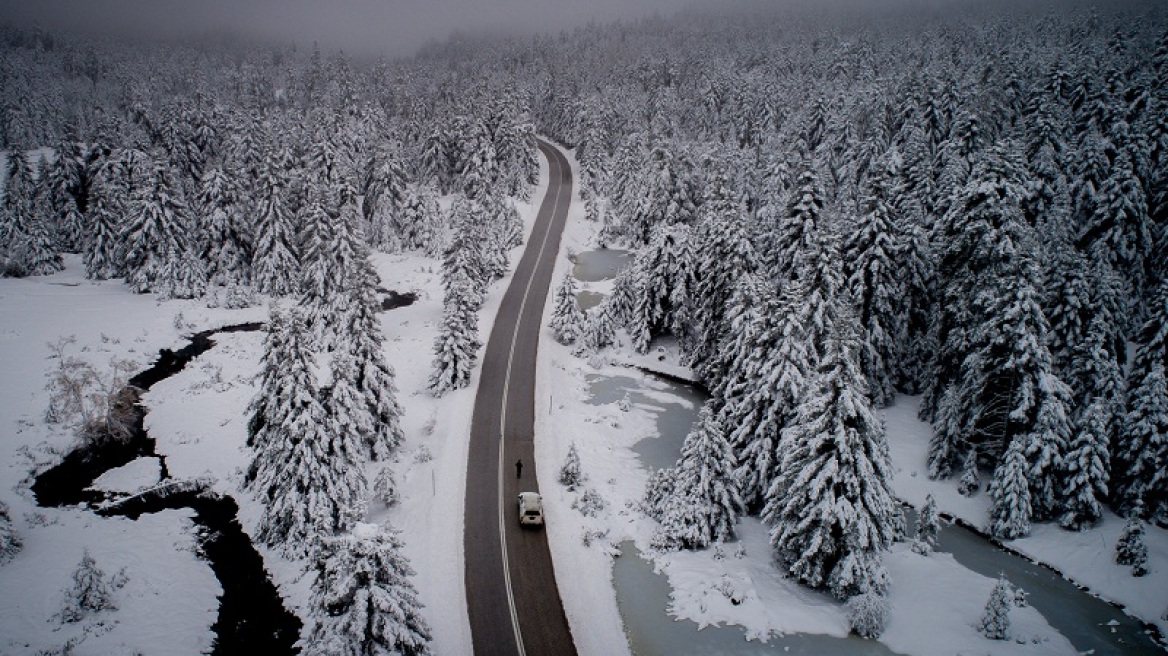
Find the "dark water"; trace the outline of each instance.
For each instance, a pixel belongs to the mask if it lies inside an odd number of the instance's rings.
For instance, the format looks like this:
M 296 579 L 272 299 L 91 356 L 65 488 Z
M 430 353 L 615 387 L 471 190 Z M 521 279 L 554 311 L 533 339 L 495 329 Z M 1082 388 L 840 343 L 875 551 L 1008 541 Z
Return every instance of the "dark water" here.
M 186 347 L 177 351 L 163 349 L 154 365 L 130 379 L 125 398 L 133 405 L 134 419 L 130 437 L 125 440 L 100 440 L 68 453 L 61 463 L 38 476 L 32 487 L 39 504 L 48 507 L 84 505 L 104 516 L 124 516 L 132 519 L 162 510 L 188 508 L 194 511 L 193 521 L 197 528 L 199 555 L 208 562 L 223 588 L 218 617 L 214 625 L 214 654 L 294 654 L 301 627 L 300 619 L 286 609 L 259 556 L 237 519 L 238 506 L 232 497 L 218 494 L 201 481 L 181 482 L 170 479 L 164 459 L 155 452 L 156 443 L 144 429 L 145 408 L 139 403 L 141 394 L 157 383 L 183 370 L 189 362 L 214 346 L 214 334 L 260 330 L 263 325 L 253 322 L 195 334 Z M 157 457 L 161 463 L 162 483 L 149 491 L 124 499 L 111 499 L 107 493 L 88 489 L 106 471 L 123 466 L 140 457 Z

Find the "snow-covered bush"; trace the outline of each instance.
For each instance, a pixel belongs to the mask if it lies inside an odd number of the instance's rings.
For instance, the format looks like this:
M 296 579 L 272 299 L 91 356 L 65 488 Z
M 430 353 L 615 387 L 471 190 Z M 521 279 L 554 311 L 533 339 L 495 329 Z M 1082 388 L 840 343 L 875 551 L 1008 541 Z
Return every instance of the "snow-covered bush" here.
M 575 491 L 587 478 L 582 472 L 578 453 L 574 442 L 570 447 L 564 463 L 559 472 L 559 482 L 567 487 L 571 491 Z
M 651 475 L 647 484 L 643 504 L 645 513 L 660 522 L 664 515 L 666 501 L 673 495 L 675 488 L 675 477 L 673 468 L 658 469 Z
M 847 603 L 848 615 L 848 620 L 851 631 L 864 638 L 877 638 L 882 634 L 887 623 L 890 605 L 883 595 L 873 591 L 868 591 L 850 598 Z
M 16 532 L 10 517 L 10 511 L 8 506 L 2 501 L 0 501 L 0 565 L 3 565 L 10 561 L 23 547 L 23 543 L 20 537 Z
M 976 449 L 970 449 L 964 461 L 962 469 L 962 474 L 958 484 L 958 492 L 963 496 L 970 497 L 976 495 L 980 488 L 980 481 L 977 462 Z
M 912 545 L 912 550 L 917 553 L 926 556 L 930 555 L 936 546 L 940 525 L 935 500 L 932 494 L 928 494 L 925 503 L 919 512 L 917 526 L 916 537 Z
M 65 601 L 59 616 L 62 621 L 68 623 L 77 622 L 92 614 L 105 610 L 116 610 L 117 606 L 113 599 L 114 584 L 97 565 L 87 549 L 72 576 L 73 585 L 65 594 Z
M 87 443 L 100 442 L 107 439 L 124 440 L 131 436 L 137 419 L 135 394 L 127 387 L 128 374 L 139 366 L 134 360 L 111 358 L 108 371 L 102 373 L 89 362 L 71 354 L 68 349 L 76 340 L 75 336 L 61 338 L 48 345 L 57 366 L 48 373 L 49 404 L 44 416 L 47 422 L 76 426 L 79 436 Z
M 381 468 L 374 482 L 373 491 L 377 498 L 381 501 L 388 507 L 395 505 L 399 499 L 397 485 L 390 467 L 386 466 Z
M 1002 576 L 998 581 L 993 589 L 985 607 L 984 613 L 978 626 L 979 631 L 988 638 L 996 640 L 1005 640 L 1010 638 L 1010 620 L 1009 613 L 1013 605 L 1014 593 L 1011 584 Z
M 1145 532 L 1144 523 L 1137 511 L 1132 511 L 1129 516 L 1122 532 L 1117 542 L 1115 560 L 1119 565 L 1130 565 L 1132 569 L 1132 575 L 1139 577 L 1147 574 L 1147 549 L 1144 537 Z
M 604 510 L 606 503 L 596 490 L 592 488 L 588 488 L 581 496 L 574 500 L 571 507 L 577 510 L 583 515 L 587 517 L 594 517 Z

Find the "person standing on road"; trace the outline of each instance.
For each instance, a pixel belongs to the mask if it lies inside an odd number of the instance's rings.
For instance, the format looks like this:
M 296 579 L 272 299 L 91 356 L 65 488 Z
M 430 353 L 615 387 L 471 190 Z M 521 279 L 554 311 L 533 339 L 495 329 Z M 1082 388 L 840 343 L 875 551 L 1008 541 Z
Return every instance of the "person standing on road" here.
M 520 458 L 516 463 L 516 467 L 517 479 L 521 478 L 522 474 L 523 463 Z

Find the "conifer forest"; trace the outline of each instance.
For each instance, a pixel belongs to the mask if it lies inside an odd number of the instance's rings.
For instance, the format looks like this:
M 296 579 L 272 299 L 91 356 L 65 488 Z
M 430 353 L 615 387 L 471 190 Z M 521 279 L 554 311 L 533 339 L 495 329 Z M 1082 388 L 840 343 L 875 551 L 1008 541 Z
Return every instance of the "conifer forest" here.
M 515 36 L 457 34 L 402 57 L 381 57 L 312 44 L 225 36 L 129 39 L 0 23 L 0 284 L 34 285 L 77 270 L 78 284 L 173 313 L 177 302 L 258 322 L 253 351 L 227 483 L 189 478 L 183 488 L 240 499 L 240 521 L 302 626 L 295 649 L 307 654 L 427 654 L 461 650 L 426 586 L 436 576 L 406 556 L 411 541 L 434 548 L 391 510 L 413 495 L 441 496 L 442 476 L 411 474 L 444 448 L 425 437 L 471 408 L 495 314 L 547 182 L 541 142 L 570 154 L 575 213 L 595 247 L 631 254 L 599 302 L 582 308 L 573 275 L 554 277 L 539 349 L 560 348 L 585 373 L 614 352 L 641 363 L 669 350 L 704 397 L 673 466 L 645 472 L 628 504 L 608 493 L 598 450 L 576 440 L 548 450 L 534 452 L 557 459 L 519 472 L 540 477 L 551 523 L 561 494 L 589 543 L 608 534 L 600 519 L 629 511 L 653 528 L 638 548 L 657 554 L 734 551 L 747 520 L 763 527 L 770 575 L 836 603 L 852 634 L 877 639 L 896 620 L 894 548 L 933 561 L 961 503 L 980 503 L 967 524 L 1006 547 L 1035 535 L 1054 546 L 1087 543 L 1136 579 L 1168 568 L 1168 154 L 1168 4 L 1136 0 L 1110 3 L 789 3 L 722 11 L 702 8 Z M 151 397 L 128 364 L 107 374 L 76 359 L 63 337 L 24 398 L 49 398 L 19 430 L 70 432 L 50 455 L 34 455 L 39 438 L 16 437 L 18 400 L 2 412 L 0 438 L 19 472 L 0 494 L 0 577 L 28 556 L 50 512 L 27 491 L 32 480 L 63 458 L 70 439 L 92 447 L 144 428 L 128 409 Z M 77 567 L 55 626 L 81 626 L 116 609 L 135 581 L 91 549 L 68 556 Z M 1023 634 L 1009 615 L 1028 606 L 1018 581 L 987 577 L 965 627 L 990 650 Z M 413 284 L 386 278 L 389 265 L 435 279 L 417 302 L 434 312 L 408 322 L 422 337 L 420 364 L 392 359 L 396 320 L 382 296 Z M 896 456 L 887 414 L 908 403 L 928 431 L 917 463 Z M 895 476 L 909 470 L 932 491 L 908 520 Z M 1159 610 L 1139 620 L 1168 631 L 1168 597 L 1161 589 L 1142 603 Z M 88 653 L 89 628 L 55 653 Z M 16 312 L 15 289 L 0 287 L 0 314 Z M 80 319 L 26 343 L 85 331 Z M 17 645 L 0 637 L 0 653 L 51 653 Z M 302 580 L 282 573 L 276 562 L 299 563 Z M 565 601 L 574 635 L 587 628 Z

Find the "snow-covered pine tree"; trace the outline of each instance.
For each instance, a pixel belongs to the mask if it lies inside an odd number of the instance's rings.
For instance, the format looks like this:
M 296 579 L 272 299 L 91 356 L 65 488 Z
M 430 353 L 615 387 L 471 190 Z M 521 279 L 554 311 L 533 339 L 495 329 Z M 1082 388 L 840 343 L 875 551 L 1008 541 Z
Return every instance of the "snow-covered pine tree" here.
M 858 305 L 859 318 L 866 337 L 862 358 L 874 406 L 882 407 L 891 402 L 894 393 L 893 378 L 898 368 L 898 338 L 903 332 L 904 317 L 901 307 L 903 289 L 896 263 L 899 258 L 900 236 L 889 198 L 892 194 L 890 176 L 879 169 L 872 174 L 861 207 L 862 215 L 844 239 L 841 250 L 847 287 Z
M 207 276 L 204 262 L 188 244 L 178 253 L 167 253 L 164 258 L 164 264 L 157 281 L 156 290 L 161 299 L 191 299 L 203 296 L 207 288 Z
M 611 296 L 599 305 L 586 313 L 586 320 L 583 328 L 578 351 L 584 353 L 596 353 L 614 343 L 615 337 L 615 323 L 612 317 L 611 302 Z
M 665 542 L 687 549 L 701 549 L 715 542 L 723 542 L 735 537 L 735 524 L 745 510 L 734 471 L 736 464 L 733 451 L 727 439 L 723 428 L 707 403 L 702 409 L 693 430 L 686 437 L 679 460 L 673 470 L 673 488 L 681 493 L 666 503 L 666 513 L 662 520 Z
M 987 638 L 995 640 L 1007 640 L 1010 636 L 1010 611 L 1013 605 L 1013 587 L 1002 575 L 995 585 L 985 607 L 978 629 Z
M 336 207 L 327 207 L 324 193 L 310 193 L 302 210 L 302 230 L 299 238 L 301 261 L 299 287 L 301 304 L 309 330 L 323 349 L 330 349 L 333 345 L 339 321 L 334 311 L 334 301 L 344 295 L 345 271 L 338 268 L 339 262 L 335 255 L 341 244 L 336 234 L 337 224 L 341 221 Z
M 1034 236 L 1021 215 L 1022 182 L 1007 149 L 996 149 L 975 166 L 974 176 L 947 219 L 945 235 L 951 242 L 942 263 L 942 296 L 934 326 L 940 346 L 934 367 L 935 377 L 922 406 L 922 414 L 933 420 L 935 431 L 929 454 L 930 477 L 948 477 L 967 449 L 977 445 L 981 453 L 997 460 L 1016 435 L 1034 434 L 1044 439 L 1028 442 L 1026 453 L 1043 493 L 1035 501 L 1036 516 L 1048 517 L 1057 512 L 1055 474 L 1069 435 L 1066 417 L 1071 392 L 1054 374 L 1054 364 L 1043 338 L 1049 331 L 1033 280 L 1038 280 Z
M 122 274 L 124 248 L 122 238 L 121 220 L 117 210 L 119 204 L 110 196 L 117 193 L 117 186 L 111 179 L 114 167 L 108 163 L 99 168 L 91 190 L 91 199 L 88 210 L 88 216 L 91 226 L 83 247 L 83 259 L 86 269 L 86 276 L 91 279 L 102 280 L 118 276 Z
M 398 654 L 405 656 L 421 656 L 430 653 L 431 631 L 421 613 L 422 606 L 410 578 L 414 573 L 402 551 L 403 544 L 396 529 L 366 524 L 356 524 L 352 533 L 324 539 L 317 565 L 317 578 L 313 587 L 310 615 L 315 624 L 305 643 L 307 652 L 343 656 L 364 656 Z
M 736 473 L 744 502 L 750 507 L 758 507 L 777 475 L 781 454 L 779 447 L 781 431 L 793 415 L 812 367 L 803 334 L 799 313 L 794 310 L 803 295 L 800 283 L 789 284 L 781 299 L 775 299 L 772 291 L 756 276 L 747 275 L 742 280 L 728 316 L 734 340 L 722 346 L 732 357 L 726 373 L 712 393 L 721 404 L 720 417 L 723 426 L 729 427 L 728 437 L 734 449 L 738 467 Z
M 352 354 L 342 349 L 331 352 L 332 382 L 326 393 L 322 393 L 322 402 L 329 422 L 338 437 L 344 440 L 344 451 L 349 452 L 357 452 L 368 455 L 370 445 L 374 443 L 374 429 L 373 420 L 362 391 L 357 387 L 358 373 Z M 353 439 L 357 443 L 349 443 Z
M 209 281 L 214 285 L 249 284 L 251 279 L 251 238 L 242 224 L 241 209 L 241 200 L 236 182 L 219 167 L 213 167 L 204 174 L 198 200 L 202 214 L 203 236 L 203 247 L 202 256 L 207 265 Z
M 935 345 L 930 338 L 929 326 L 936 283 L 932 251 L 927 231 L 906 213 L 900 219 L 901 248 L 899 252 L 898 275 L 903 286 L 902 306 L 904 322 L 903 327 L 904 333 L 899 339 L 900 348 L 897 357 L 897 391 L 908 394 L 919 394 L 926 388 L 926 379 L 930 375 L 929 366 L 935 353 Z
M 259 197 L 256 209 L 255 240 L 252 263 L 254 282 L 257 291 L 275 296 L 287 295 L 293 292 L 300 275 L 300 269 L 294 219 L 288 204 L 288 174 L 284 164 L 285 158 L 274 152 L 269 152 L 260 168 L 257 193 Z
M 399 212 L 399 221 L 402 233 L 401 240 L 403 248 L 423 250 L 427 256 L 433 257 L 440 252 L 441 240 L 441 219 L 442 213 L 438 205 L 436 195 L 431 187 L 422 185 L 407 185 Z
M 1133 298 L 1141 299 L 1146 283 L 1146 261 L 1153 251 L 1153 235 L 1156 229 L 1147 213 L 1147 199 L 1144 188 L 1132 168 L 1131 160 L 1126 150 L 1120 150 L 1108 168 L 1108 175 L 1098 192 L 1097 203 L 1079 243 L 1089 252 L 1109 264 L 1128 279 Z
M 561 484 L 567 486 L 569 491 L 574 491 L 587 479 L 582 471 L 579 457 L 575 443 L 572 443 L 566 456 L 565 461 L 560 470 L 558 479 Z
M 980 490 L 981 485 L 978 461 L 978 453 L 976 448 L 971 448 L 968 451 L 963 462 L 961 476 L 958 482 L 958 492 L 963 496 L 969 497 L 974 495 Z
M 277 411 L 283 420 L 279 423 L 268 421 L 254 439 L 254 456 L 249 472 L 250 485 L 264 505 L 255 536 L 266 545 L 280 548 L 286 555 L 300 557 L 313 553 L 316 538 L 348 530 L 363 516 L 367 485 L 362 466 L 365 461 L 364 447 L 358 435 L 345 434 L 327 396 L 322 404 L 312 367 L 312 353 L 309 348 L 303 318 L 294 310 L 290 310 L 284 320 L 284 359 L 278 374 L 285 407 Z
M 695 335 L 691 351 L 685 355 L 708 386 L 722 377 L 724 364 L 718 350 L 729 327 L 725 325 L 725 314 L 736 284 L 744 275 L 755 271 L 758 263 L 745 218 L 738 212 L 719 212 L 701 217 L 693 235 L 695 259 L 693 270 L 702 274 L 695 277 L 696 284 L 688 311 Z
M 1030 533 L 1032 516 L 1031 493 L 1027 480 L 1028 467 L 1023 444 L 1026 438 L 1019 436 L 1012 440 L 1003 460 L 996 468 L 989 489 L 991 501 L 990 518 L 990 532 L 996 536 L 1009 540 L 1026 536 Z
M 34 276 L 47 275 L 64 270 L 64 261 L 56 246 L 50 227 L 44 219 L 37 217 L 32 220 L 28 226 L 28 231 L 21 243 L 16 244 L 14 259 L 18 261 L 26 275 Z
M 10 515 L 10 510 L 8 505 L 0 500 L 0 566 L 6 564 L 16 556 L 23 549 L 23 541 L 13 525 Z
M 911 547 L 914 552 L 927 556 L 935 549 L 940 528 L 940 523 L 936 503 L 932 494 L 928 494 L 924 503 L 919 511 L 915 538 Z
M 1062 464 L 1063 469 L 1064 487 L 1060 495 L 1065 499 L 1063 513 L 1059 521 L 1062 527 L 1073 530 L 1087 529 L 1102 517 L 1102 501 L 1107 499 L 1110 464 L 1110 435 L 1113 431 L 1112 424 L 1115 414 L 1112 402 L 1104 397 L 1095 397 L 1081 414 Z
M 274 437 L 276 428 L 282 424 L 290 402 L 284 386 L 286 382 L 282 370 L 292 348 L 288 342 L 289 338 L 299 338 L 299 334 L 291 334 L 286 324 L 284 312 L 276 302 L 270 308 L 265 339 L 259 388 L 248 407 L 249 416 L 247 445 L 259 451 L 266 450 Z M 245 481 L 250 483 L 256 472 L 250 469 Z
M 113 598 L 113 587 L 102 569 L 98 567 L 94 559 L 86 549 L 82 559 L 72 574 L 72 587 L 65 592 L 65 602 L 60 614 L 62 621 L 68 623 L 78 622 L 95 613 L 107 610 L 116 610 L 117 606 Z
M 1146 575 L 1147 549 L 1145 538 L 1144 520 L 1142 516 L 1143 508 L 1138 501 L 1133 507 L 1127 518 L 1122 532 L 1116 544 L 1115 555 L 1115 563 L 1132 567 L 1132 575 L 1138 577 Z
M 1157 522 L 1168 522 L 1168 380 L 1163 362 L 1149 359 L 1148 369 L 1140 371 L 1134 365 L 1130 374 L 1134 381 L 1129 388 L 1129 408 L 1123 420 L 1122 437 L 1113 456 L 1113 474 L 1115 500 L 1118 510 L 1128 511 L 1138 499 L 1146 504 L 1148 517 Z
M 160 285 L 165 286 L 166 282 L 162 281 L 163 271 L 170 258 L 176 257 L 187 248 L 189 236 L 185 204 L 179 195 L 181 191 L 174 183 L 173 174 L 164 160 L 156 158 L 153 173 L 153 183 L 124 226 L 122 239 L 125 245 L 125 257 L 126 281 L 135 293 L 147 293 L 157 291 Z
M 767 264 L 772 278 L 781 281 L 787 281 L 800 277 L 799 263 L 813 248 L 824 221 L 823 212 L 825 195 L 813 164 L 804 161 L 796 183 L 796 188 L 792 193 L 788 204 L 774 229 L 769 247 Z
M 565 275 L 556 291 L 554 308 L 550 322 L 550 326 L 557 341 L 565 345 L 574 344 L 581 335 L 584 326 L 585 316 L 579 304 L 576 293 L 575 279 L 569 270 Z
M 368 445 L 368 453 L 371 460 L 386 461 L 405 439 L 401 423 L 404 410 L 398 402 L 394 368 L 385 360 L 383 348 L 384 340 L 379 316 L 380 306 L 375 294 L 378 278 L 366 252 L 362 249 L 349 274 L 350 300 L 346 317 L 346 329 L 341 341 L 353 356 L 356 369 L 355 385 L 362 395 L 372 423 L 372 431 Z
M 478 339 L 477 308 L 471 282 L 462 274 L 447 280 L 442 327 L 434 343 L 434 369 L 429 381 L 429 388 L 438 397 L 449 391 L 466 387 L 469 383 L 472 370 L 477 359 L 477 352 L 481 344 Z
M 872 412 L 866 393 L 866 380 L 859 366 L 855 317 L 842 309 L 827 341 L 813 381 L 803 397 L 790 424 L 783 431 L 779 450 L 784 454 L 778 477 L 767 492 L 762 518 L 771 526 L 771 541 L 784 568 L 799 581 L 816 588 L 825 586 L 841 600 L 866 591 L 884 591 L 888 581 L 881 559 L 895 537 L 894 506 L 890 487 L 891 473 L 887 443 L 883 428 Z

